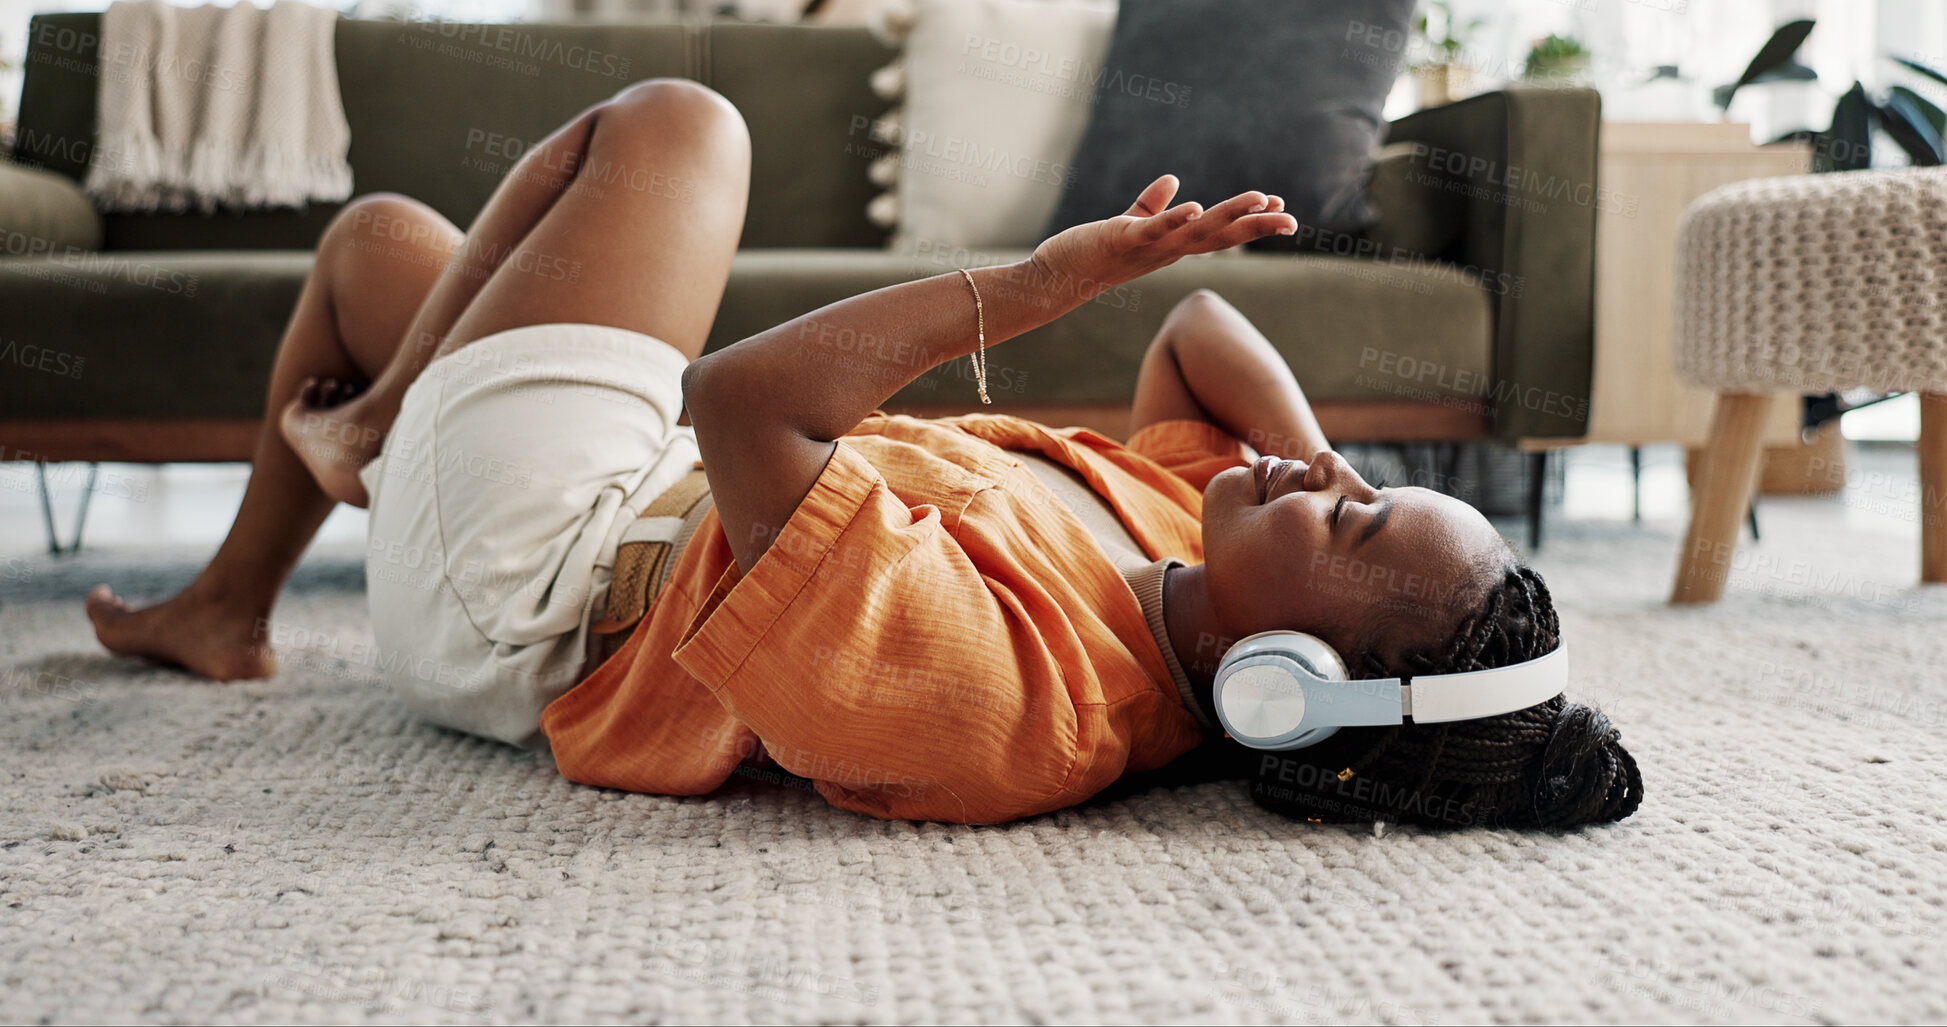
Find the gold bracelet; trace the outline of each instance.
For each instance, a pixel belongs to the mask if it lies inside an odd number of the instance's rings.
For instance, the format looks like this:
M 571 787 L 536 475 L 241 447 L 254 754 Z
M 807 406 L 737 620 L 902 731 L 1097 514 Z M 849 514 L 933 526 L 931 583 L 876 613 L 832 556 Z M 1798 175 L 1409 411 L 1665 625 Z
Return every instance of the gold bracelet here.
M 978 339 L 978 348 L 973 360 L 978 396 L 983 405 L 992 405 L 987 388 L 987 370 L 985 356 L 984 308 L 978 289 L 970 272 L 965 269 L 959 269 L 972 291 L 976 304 Z

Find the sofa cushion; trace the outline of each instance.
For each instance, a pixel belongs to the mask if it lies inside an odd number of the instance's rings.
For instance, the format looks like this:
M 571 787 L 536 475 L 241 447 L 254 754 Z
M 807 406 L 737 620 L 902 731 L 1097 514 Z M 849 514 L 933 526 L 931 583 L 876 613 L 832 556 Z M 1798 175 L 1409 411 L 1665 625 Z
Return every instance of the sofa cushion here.
M 708 82 L 741 110 L 752 138 L 751 193 L 741 245 L 746 249 L 801 246 L 880 247 L 886 234 L 868 220 L 864 212 L 875 191 L 865 172 L 874 152 L 863 130 L 887 105 L 870 91 L 869 73 L 889 60 L 893 52 L 861 29 L 829 26 L 740 24 L 714 23 L 708 35 Z
M 688 75 L 693 67 L 683 26 L 549 25 L 465 25 L 437 22 L 406 23 L 344 19 L 339 25 L 336 42 L 341 91 L 352 132 L 350 155 L 357 192 L 396 191 L 421 200 L 462 226 L 469 223 L 518 157 L 576 114 L 644 77 Z
M 697 75 L 690 31 L 685 25 L 473 25 L 341 19 L 334 35 L 340 90 L 352 136 L 350 151 L 355 193 L 395 191 L 419 198 L 462 226 L 470 222 L 519 154 L 585 108 L 646 77 Z M 100 14 L 44 14 L 33 19 L 15 157 L 79 180 L 85 174 L 95 141 Z M 317 205 L 301 211 L 223 213 L 213 216 L 132 214 L 107 217 L 104 248 L 116 250 L 311 247 L 336 205 Z
M 989 352 L 990 391 L 997 406 L 1125 404 L 1130 400 L 1141 356 L 1172 305 L 1199 287 L 1213 288 L 1249 316 L 1284 355 L 1313 401 L 1480 403 L 1491 369 L 1491 294 L 1452 265 L 1405 261 L 1396 265 L 1332 257 L 1246 254 L 1237 256 L 1192 258 L 1111 291 L 1054 323 Z M 796 250 L 739 254 L 708 348 L 725 346 L 852 294 L 953 270 L 953 265 L 882 252 Z M 966 360 L 930 372 L 897 396 L 895 404 L 977 406 Z M 860 344 L 854 339 L 813 339 L 840 362 Z M 899 340 L 868 340 L 867 345 L 898 348 Z M 1023 252 L 994 254 L 996 260 L 1024 259 Z
M 1225 258 L 1193 258 L 1111 291 L 1058 321 L 991 351 L 989 374 L 995 406 L 1118 405 L 1129 402 L 1142 354 L 1172 305 L 1197 288 L 1213 288 L 1254 321 L 1285 357 L 1314 401 L 1477 403 L 1490 375 L 1490 295 L 1450 264 L 1387 264 L 1327 257 L 1252 254 Z M 122 418 L 246 418 L 259 416 L 277 343 L 312 260 L 308 252 L 127 253 L 0 259 L 0 309 L 12 310 L 4 336 L 18 365 L 32 352 L 31 373 L 0 374 L 0 409 L 7 419 Z M 951 266 L 877 250 L 750 250 L 738 256 L 708 349 L 720 348 L 851 295 L 952 270 Z M 966 360 L 927 373 L 895 398 L 898 405 L 977 405 Z M 857 352 L 857 340 L 818 338 L 837 363 Z M 900 347 L 901 340 L 867 341 L 875 347 Z M 1026 251 L 994 255 L 997 260 L 1023 259 Z M 916 367 L 930 361 L 914 349 Z
M 1011 0 L 919 0 L 903 60 L 905 91 L 899 124 L 900 164 L 896 196 L 898 224 L 891 248 L 908 254 L 933 245 L 992 249 L 1036 245 L 1065 190 L 1072 186 L 1071 161 L 1086 128 L 1095 95 L 1091 78 L 1102 66 L 1115 20 L 1114 3 Z
M 1358 232 L 1374 220 L 1363 191 L 1384 122 L 1382 110 L 1400 63 L 1399 52 L 1367 44 L 1368 39 L 1407 38 L 1415 0 L 1123 0 L 1093 116 L 1074 161 L 1077 185 L 1065 193 L 1048 232 L 1119 214 L 1158 175 L 1175 172 L 1183 182 L 1180 199 L 1212 204 L 1252 188 L 1280 194 L 1299 223 L 1334 232 Z
M 37 14 L 30 23 L 12 155 L 16 161 L 59 173 L 79 183 L 86 175 L 94 155 L 97 90 L 101 71 L 99 57 L 101 13 Z
M 519 155 L 578 113 L 635 81 L 660 76 L 690 77 L 712 84 L 743 111 L 753 137 L 753 178 L 743 246 L 880 246 L 885 236 L 863 214 L 873 192 L 863 170 L 870 158 L 846 151 L 849 126 L 878 117 L 886 105 L 872 95 L 866 78 L 894 52 L 857 27 L 714 24 L 705 29 L 687 24 L 472 25 L 341 19 L 335 40 L 340 87 L 351 132 L 355 192 L 396 191 L 423 200 L 460 225 L 468 225 Z M 94 142 L 100 14 L 45 14 L 34 18 L 15 151 L 19 159 L 79 181 L 86 171 Z M 109 215 L 103 247 L 112 250 L 310 248 L 337 207 L 320 204 L 303 210 L 194 215 Z
M 18 366 L 0 366 L 0 409 L 8 420 L 96 418 L 247 418 L 261 415 L 274 351 L 312 261 L 306 252 L 201 252 L 109 254 L 80 252 L 54 257 L 0 259 L 0 309 L 9 312 L 0 337 L 12 345 L 10 364 L 23 365 L 22 353 L 36 354 L 21 374 Z

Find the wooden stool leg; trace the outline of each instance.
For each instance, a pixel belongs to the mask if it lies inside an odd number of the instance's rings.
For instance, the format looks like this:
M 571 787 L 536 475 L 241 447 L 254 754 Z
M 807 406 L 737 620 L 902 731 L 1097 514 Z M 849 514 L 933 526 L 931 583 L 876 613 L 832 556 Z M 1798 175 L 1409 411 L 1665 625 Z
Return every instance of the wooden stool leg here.
M 1925 583 L 1947 583 L 1947 394 L 1924 392 L 1921 396 L 1921 423 L 1918 449 L 1921 490 L 1919 510 L 1922 542 L 1921 581 Z
M 1749 505 L 1759 466 L 1762 430 L 1773 397 L 1769 394 L 1723 393 L 1717 397 L 1711 428 L 1698 468 L 1691 518 L 1680 559 L 1680 566 L 1670 601 L 1674 604 L 1709 603 L 1722 598 L 1737 540 L 1738 527 Z

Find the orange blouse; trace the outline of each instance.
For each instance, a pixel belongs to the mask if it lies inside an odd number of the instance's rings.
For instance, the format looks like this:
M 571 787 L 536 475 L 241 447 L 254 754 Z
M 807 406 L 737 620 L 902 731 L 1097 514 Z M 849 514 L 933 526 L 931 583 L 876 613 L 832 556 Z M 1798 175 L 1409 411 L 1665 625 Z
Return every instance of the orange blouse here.
M 1215 473 L 1246 461 L 1242 444 L 1211 425 L 1181 420 L 1148 426 L 1124 446 L 1084 428 L 1055 429 L 1009 416 L 976 415 L 940 420 L 879 415 L 847 435 L 785 528 L 747 576 L 739 572 L 714 512 L 708 515 L 661 594 L 621 650 L 544 712 L 542 724 L 561 773 L 580 783 L 662 794 L 705 794 L 722 785 L 759 744 L 782 769 L 809 779 L 829 803 L 880 818 L 996 823 L 1082 802 L 1126 773 L 1161 767 L 1201 741 L 1133 590 L 1082 525 L 1009 450 L 1039 453 L 1076 471 L 1111 506 L 1150 558 L 1201 562 L 1201 489 Z

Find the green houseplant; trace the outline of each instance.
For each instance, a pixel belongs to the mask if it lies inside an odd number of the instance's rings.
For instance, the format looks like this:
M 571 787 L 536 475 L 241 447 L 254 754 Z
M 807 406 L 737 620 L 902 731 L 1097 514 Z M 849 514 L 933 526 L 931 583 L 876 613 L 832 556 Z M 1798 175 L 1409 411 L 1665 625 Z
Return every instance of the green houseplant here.
M 1584 45 L 1574 37 L 1557 34 L 1551 34 L 1533 44 L 1524 63 L 1523 78 L 1533 81 L 1544 81 L 1559 84 L 1579 83 L 1586 79 L 1590 64 L 1590 54 Z
M 1835 172 L 1867 169 L 1873 165 L 1876 134 L 1882 132 L 1902 150 L 1911 165 L 1931 167 L 1947 163 L 1947 112 L 1908 86 L 1896 84 L 1877 96 L 1857 80 L 1836 102 L 1829 126 L 1823 130 L 1803 129 L 1785 134 L 1778 141 L 1808 142 L 1813 150 L 1813 172 Z M 1738 80 L 1715 91 L 1718 106 L 1726 111 L 1738 90 L 1767 82 L 1816 79 L 1816 74 L 1797 60 L 1796 54 L 1816 23 L 1802 19 L 1782 26 L 1760 49 Z M 1806 396 L 1802 421 L 1809 431 L 1849 410 L 1891 397 L 1862 390 L 1847 393 Z M 1914 75 L 1947 87 L 1947 74 L 1909 58 L 1889 55 L 1888 59 Z
M 1428 0 L 1415 18 L 1414 33 L 1425 58 L 1413 63 L 1412 68 L 1419 85 L 1421 107 L 1437 106 L 1468 95 L 1474 72 L 1464 61 L 1468 40 L 1486 21 L 1480 17 L 1463 22 L 1457 22 L 1449 0 Z
M 1874 94 L 1857 80 L 1836 102 L 1830 126 L 1822 130 L 1804 129 L 1788 133 L 1778 140 L 1811 142 L 1814 153 L 1813 171 L 1825 172 L 1863 169 L 1872 165 L 1876 131 L 1883 131 L 1915 166 L 1939 166 L 1947 162 L 1947 112 L 1906 85 L 1894 85 L 1881 94 Z M 1715 91 L 1718 106 L 1726 111 L 1737 92 L 1746 87 L 1772 81 L 1816 79 L 1816 74 L 1797 61 L 1797 53 L 1816 23 L 1802 19 L 1780 27 L 1761 49 L 1738 80 Z M 1906 57 L 1888 56 L 1892 62 L 1925 79 L 1947 86 L 1946 74 Z

